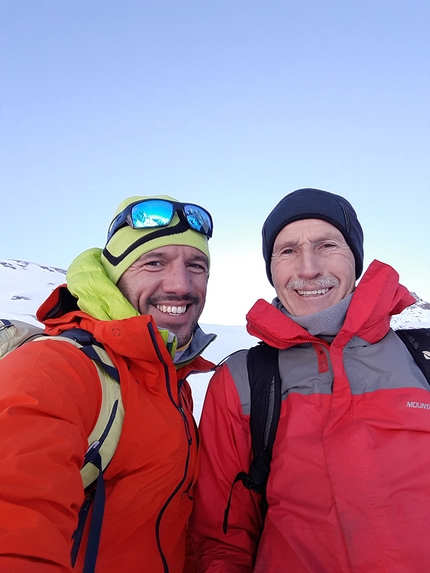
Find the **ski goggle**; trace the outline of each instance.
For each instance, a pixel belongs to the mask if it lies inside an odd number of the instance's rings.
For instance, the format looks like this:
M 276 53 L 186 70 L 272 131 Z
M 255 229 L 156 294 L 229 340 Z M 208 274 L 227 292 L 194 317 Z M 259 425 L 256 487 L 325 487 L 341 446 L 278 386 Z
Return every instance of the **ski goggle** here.
M 144 199 L 130 204 L 114 218 L 108 229 L 107 242 L 111 239 L 115 232 L 127 225 L 134 229 L 147 229 L 164 227 L 170 225 L 175 213 L 178 213 L 179 218 L 185 221 L 191 229 L 205 235 L 209 238 L 212 236 L 213 228 L 213 222 L 210 213 L 203 208 L 197 205 L 189 203 L 184 203 L 162 199 Z

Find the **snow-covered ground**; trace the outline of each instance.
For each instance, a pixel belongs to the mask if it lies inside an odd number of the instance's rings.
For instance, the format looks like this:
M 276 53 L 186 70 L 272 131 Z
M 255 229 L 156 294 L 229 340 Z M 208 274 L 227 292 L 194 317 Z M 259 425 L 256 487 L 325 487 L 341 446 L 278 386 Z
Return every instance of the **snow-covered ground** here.
M 38 325 L 35 315 L 36 311 L 39 306 L 56 286 L 65 282 L 65 271 L 54 267 L 12 259 L 0 260 L 0 318 L 16 319 Z M 241 348 L 248 348 L 256 343 L 256 339 L 249 335 L 244 326 L 228 326 L 208 324 L 201 324 L 204 332 L 213 332 L 217 334 L 217 339 L 209 346 L 203 355 L 208 359 L 217 363 L 230 353 Z M 430 327 L 430 304 L 424 301 L 414 294 L 418 302 L 392 319 L 392 325 L 394 329 L 405 328 Z M 202 405 L 210 374 L 192 375 L 189 380 L 192 386 L 195 406 L 195 416 L 199 419 Z

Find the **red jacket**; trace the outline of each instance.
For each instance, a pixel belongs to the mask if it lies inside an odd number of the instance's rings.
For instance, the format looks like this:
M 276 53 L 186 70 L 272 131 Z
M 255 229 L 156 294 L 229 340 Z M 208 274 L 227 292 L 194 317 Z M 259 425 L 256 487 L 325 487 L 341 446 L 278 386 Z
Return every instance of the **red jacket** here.
M 246 350 L 235 354 L 214 374 L 207 393 L 200 425 L 202 444 L 201 471 L 196 489 L 192 523 L 193 535 L 199 555 L 199 573 L 427 573 L 430 549 L 426 534 L 430 518 L 430 395 L 428 384 L 403 344 L 389 328 L 390 316 L 414 302 L 406 289 L 398 284 L 398 276 L 391 267 L 375 261 L 362 279 L 352 298 L 343 327 L 332 341 L 314 337 L 272 305 L 259 300 L 248 315 L 248 331 L 280 349 L 279 361 L 282 380 L 282 406 L 267 489 L 269 507 L 263 529 L 259 506 L 260 497 L 248 490 L 239 482 L 234 485 L 226 535 L 222 530 L 224 513 L 235 476 L 241 471 L 248 471 L 251 458 L 249 424 L 249 389 L 246 368 Z
M 186 524 L 191 510 L 193 485 L 196 478 L 197 438 L 191 411 L 191 392 L 185 378 L 191 370 L 208 370 L 211 364 L 198 356 L 190 365 L 176 370 L 151 316 L 141 316 L 120 320 L 98 321 L 77 309 L 57 318 L 46 320 L 47 330 L 51 335 L 76 326 L 89 330 L 104 346 L 119 372 L 125 413 L 124 423 L 117 451 L 105 473 L 106 503 L 96 570 L 102 573 L 167 573 L 183 573 Z M 0 361 L 0 571 L 11 573 L 70 573 L 71 538 L 77 524 L 77 516 L 84 497 L 80 469 L 87 446 L 87 438 L 97 418 L 101 400 L 100 382 L 93 363 L 72 345 L 48 339 L 37 343 L 28 342 Z M 58 289 L 38 312 L 43 317 L 59 300 Z M 81 571 L 83 550 L 74 571 Z

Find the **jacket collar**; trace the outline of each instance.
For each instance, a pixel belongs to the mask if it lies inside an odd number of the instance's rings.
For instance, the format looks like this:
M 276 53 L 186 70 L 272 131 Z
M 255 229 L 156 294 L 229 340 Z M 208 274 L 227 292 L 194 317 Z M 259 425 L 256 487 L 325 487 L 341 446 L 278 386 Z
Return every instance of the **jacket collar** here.
M 371 264 L 358 285 L 353 294 L 344 323 L 336 338 L 341 342 L 345 343 L 356 335 L 371 343 L 380 340 L 389 330 L 391 316 L 401 312 L 416 301 L 404 286 L 399 284 L 399 277 L 397 273 L 391 266 L 375 260 Z M 247 329 L 250 334 L 277 348 L 285 348 L 302 343 L 318 341 L 316 337 L 310 335 L 308 331 L 278 309 L 261 299 L 256 302 L 247 315 Z

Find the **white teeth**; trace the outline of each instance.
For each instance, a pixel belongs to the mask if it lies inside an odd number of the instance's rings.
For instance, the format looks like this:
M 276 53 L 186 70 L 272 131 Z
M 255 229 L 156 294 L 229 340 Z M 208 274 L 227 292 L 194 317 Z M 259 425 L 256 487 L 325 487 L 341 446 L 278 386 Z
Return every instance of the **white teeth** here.
M 158 310 L 163 313 L 174 315 L 180 315 L 185 313 L 186 311 L 186 306 L 174 306 L 160 305 L 156 305 L 157 310 Z
M 299 295 L 304 296 L 311 296 L 322 295 L 326 294 L 329 290 L 330 289 L 318 289 L 320 290 L 306 291 L 297 291 Z

